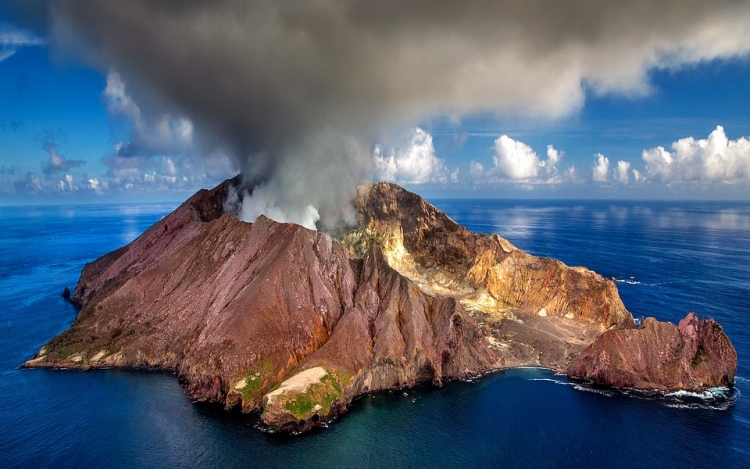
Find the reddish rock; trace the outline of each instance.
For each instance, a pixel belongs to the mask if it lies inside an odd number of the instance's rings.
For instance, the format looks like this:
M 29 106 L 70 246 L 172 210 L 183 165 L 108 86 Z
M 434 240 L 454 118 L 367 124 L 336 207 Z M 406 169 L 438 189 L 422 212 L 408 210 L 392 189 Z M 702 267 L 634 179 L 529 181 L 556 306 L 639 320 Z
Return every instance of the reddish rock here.
M 532 365 L 561 370 L 609 326 L 632 335 L 633 319 L 622 304 L 614 283 L 582 267 L 571 268 L 555 260 L 527 255 L 497 235 L 473 234 L 419 197 L 392 184 L 361 185 L 356 203 L 360 225 L 337 234 L 339 240 L 294 224 L 280 224 L 262 216 L 252 223 L 242 222 L 223 208 L 233 187 L 241 182 L 236 177 L 209 191 L 203 189 L 131 243 L 85 266 L 71 300 L 82 308 L 72 327 L 46 344 L 24 367 L 78 368 L 82 369 L 116 367 L 177 371 L 183 387 L 193 400 L 223 403 L 228 408 L 262 412 L 262 423 L 275 430 L 305 430 L 344 411 L 353 398 L 363 393 L 413 386 L 420 381 L 440 385 L 444 380 L 478 375 L 500 367 Z M 714 366 L 724 337 L 702 323 L 686 322 L 676 334 L 692 352 L 694 376 L 712 376 L 722 371 Z
M 647 318 L 638 329 L 608 330 L 569 364 L 567 371 L 569 377 L 593 381 L 595 383 L 617 387 L 642 389 L 702 391 L 712 387 L 733 385 L 737 366 L 737 354 L 730 341 L 720 326 L 712 319 L 698 320 L 696 313 L 690 313 L 676 325 Z

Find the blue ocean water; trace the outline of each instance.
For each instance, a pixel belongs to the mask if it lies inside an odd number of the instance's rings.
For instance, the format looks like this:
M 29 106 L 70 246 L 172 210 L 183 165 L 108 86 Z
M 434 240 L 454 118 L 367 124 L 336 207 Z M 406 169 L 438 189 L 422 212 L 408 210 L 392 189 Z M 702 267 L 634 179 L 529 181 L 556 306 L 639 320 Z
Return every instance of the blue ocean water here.
M 49 207 L 0 207 L 0 287 L 4 300 L 0 313 L 0 467 L 459 467 L 707 467 L 711 466 L 750 467 L 750 252 L 750 205 L 737 203 L 567 202 L 433 200 L 436 205 L 460 223 L 477 232 L 496 232 L 527 252 L 559 259 L 570 265 L 584 265 L 608 277 L 616 277 L 623 302 L 634 315 L 676 321 L 692 310 L 720 321 L 739 353 L 739 371 L 732 399 L 712 406 L 697 398 L 633 396 L 580 387 L 543 369 L 520 369 L 493 374 L 473 382 L 452 382 L 439 389 L 428 387 L 359 399 L 347 415 L 325 428 L 297 437 L 265 434 L 254 428 L 255 417 L 228 414 L 213 406 L 192 404 L 184 395 L 173 374 L 114 371 L 74 372 L 17 369 L 18 365 L 33 355 L 48 339 L 69 327 L 76 311 L 59 297 L 64 286 L 73 287 L 84 264 L 134 239 L 149 226 L 176 207 L 167 204 Z

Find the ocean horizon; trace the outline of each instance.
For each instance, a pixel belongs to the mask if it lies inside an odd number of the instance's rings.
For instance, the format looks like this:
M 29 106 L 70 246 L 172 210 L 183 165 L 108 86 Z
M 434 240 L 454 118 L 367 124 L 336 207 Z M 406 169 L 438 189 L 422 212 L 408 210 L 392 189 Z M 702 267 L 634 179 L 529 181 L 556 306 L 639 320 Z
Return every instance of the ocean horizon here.
M 268 434 L 256 429 L 257 416 L 225 412 L 221 407 L 190 403 L 172 373 L 107 370 L 85 372 L 18 369 L 50 339 L 69 327 L 77 314 L 74 307 L 59 297 L 64 287 L 74 288 L 83 265 L 132 241 L 154 223 L 177 207 L 178 203 L 18 206 L 0 207 L 0 289 L 6 297 L 0 323 L 0 467 L 248 467 L 437 467 L 474 466 L 497 467 L 703 467 L 720 465 L 750 466 L 750 404 L 746 401 L 750 391 L 750 315 L 746 300 L 750 295 L 750 202 L 432 199 L 432 203 L 472 232 L 497 233 L 528 253 L 558 259 L 570 266 L 584 266 L 616 281 L 623 302 L 636 319 L 651 316 L 661 321 L 677 322 L 691 311 L 718 320 L 735 346 L 739 360 L 735 387 L 701 395 L 680 393 L 665 396 L 586 386 L 542 369 L 528 368 L 500 371 L 474 380 L 449 382 L 439 388 L 425 384 L 400 392 L 362 396 L 346 413 L 328 426 L 299 436 Z

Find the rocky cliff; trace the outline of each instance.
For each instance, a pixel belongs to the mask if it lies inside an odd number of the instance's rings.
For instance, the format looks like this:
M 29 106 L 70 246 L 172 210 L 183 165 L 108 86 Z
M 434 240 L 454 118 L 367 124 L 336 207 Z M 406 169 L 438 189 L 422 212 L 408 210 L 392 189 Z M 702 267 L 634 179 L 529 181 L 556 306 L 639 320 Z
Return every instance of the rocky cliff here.
M 477 375 L 497 368 L 532 365 L 564 371 L 572 359 L 606 331 L 632 330 L 635 322 L 620 300 L 614 283 L 586 269 L 568 267 L 557 261 L 528 255 L 496 235 L 473 234 L 419 197 L 393 184 L 360 185 L 356 202 L 359 225 L 331 236 L 263 217 L 246 224 L 223 209 L 231 188 L 240 183 L 237 177 L 210 191 L 202 190 L 130 244 L 86 265 L 71 300 L 82 308 L 72 327 L 45 345 L 25 366 L 90 369 L 112 367 L 175 370 L 188 395 L 194 400 L 223 403 L 226 407 L 261 412 L 262 423 L 273 429 L 304 430 L 338 414 L 359 394 Z
M 677 326 L 647 318 L 638 329 L 608 330 L 569 364 L 567 371 L 568 376 L 617 387 L 645 389 L 702 391 L 707 388 L 732 385 L 737 367 L 737 354 L 730 341 L 720 326 L 712 319 L 698 320 L 696 313 L 689 313 Z

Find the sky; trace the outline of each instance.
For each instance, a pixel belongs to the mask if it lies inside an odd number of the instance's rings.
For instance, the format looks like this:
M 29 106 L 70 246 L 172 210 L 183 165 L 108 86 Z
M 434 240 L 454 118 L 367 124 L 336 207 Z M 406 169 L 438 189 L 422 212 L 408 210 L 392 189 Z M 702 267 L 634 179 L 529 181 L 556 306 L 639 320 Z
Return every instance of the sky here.
M 428 197 L 451 197 L 750 200 L 750 4 L 736 1 L 591 2 L 427 1 L 361 3 L 342 0 L 299 2 L 234 1 L 192 2 L 75 2 L 62 0 L 0 3 L 0 204 L 15 204 L 182 200 L 190 194 L 242 172 L 248 189 L 237 207 L 243 218 L 251 220 L 261 213 L 310 226 L 332 226 L 353 216 L 348 204 L 357 181 L 394 181 Z

